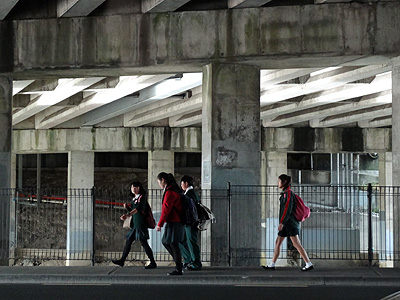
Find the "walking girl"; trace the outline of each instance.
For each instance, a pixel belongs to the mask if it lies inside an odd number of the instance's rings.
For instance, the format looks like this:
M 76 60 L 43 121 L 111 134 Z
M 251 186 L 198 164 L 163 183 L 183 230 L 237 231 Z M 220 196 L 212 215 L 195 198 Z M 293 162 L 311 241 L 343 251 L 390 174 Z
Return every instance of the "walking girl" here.
M 176 266 L 175 270 L 174 270 L 167 275 L 183 275 L 182 266 L 182 257 L 179 245 L 181 243 L 185 240 L 185 233 L 183 225 L 181 222 L 181 217 L 183 213 L 180 192 L 180 190 L 173 175 L 163 172 L 157 175 L 157 180 L 161 188 L 164 189 L 164 193 L 162 203 L 162 207 L 160 219 L 155 230 L 160 231 L 164 224 L 166 224 L 162 241 L 163 245 L 173 258 Z
M 279 217 L 278 234 L 275 245 L 272 261 L 268 264 L 262 267 L 267 270 L 275 270 L 275 264 L 279 256 L 281 246 L 286 237 L 290 238 L 294 246 L 298 251 L 306 264 L 300 271 L 308 271 L 313 269 L 314 267 L 301 243 L 299 238 L 300 222 L 295 217 L 294 213 L 296 208 L 295 199 L 295 194 L 290 189 L 291 181 L 291 177 L 285 174 L 281 174 L 278 178 L 278 187 L 282 190 L 279 201 L 280 201 L 280 210 Z
M 148 269 L 153 269 L 157 267 L 157 265 L 154 259 L 153 252 L 147 241 L 149 239 L 149 235 L 147 225 L 145 219 L 146 210 L 148 209 L 146 190 L 145 190 L 142 185 L 139 181 L 135 181 L 131 183 L 130 187 L 132 199 L 131 203 L 124 204 L 124 208 L 128 210 L 128 213 L 121 216 L 120 219 L 124 220 L 130 216 L 132 216 L 131 225 L 131 229 L 126 237 L 126 241 L 122 256 L 119 260 L 112 260 L 113 263 L 122 267 L 123 267 L 126 259 L 131 249 L 131 246 L 134 241 L 139 241 L 144 249 L 146 254 L 150 260 L 150 264 L 149 264 L 143 268 Z

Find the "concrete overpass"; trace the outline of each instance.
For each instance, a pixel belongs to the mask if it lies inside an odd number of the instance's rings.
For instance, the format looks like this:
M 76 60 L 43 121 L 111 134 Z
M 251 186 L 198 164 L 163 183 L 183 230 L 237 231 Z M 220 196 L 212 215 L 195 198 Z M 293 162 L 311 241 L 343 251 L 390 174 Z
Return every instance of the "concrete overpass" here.
M 189 133 L 201 130 L 202 172 L 202 186 L 208 188 L 225 187 L 226 180 L 247 184 L 269 183 L 275 183 L 277 174 L 286 171 L 286 150 L 270 151 L 266 144 L 290 144 L 290 135 L 262 134 L 266 132 L 285 133 L 297 127 L 315 128 L 311 132 L 329 134 L 323 139 L 338 142 L 336 149 L 348 151 L 341 146 L 353 138 L 339 133 L 339 141 L 324 128 L 346 127 L 367 128 L 357 133 L 364 137 L 374 128 L 386 128 L 369 141 L 377 141 L 376 136 L 387 141 L 377 146 L 392 159 L 391 184 L 400 185 L 400 144 L 398 99 L 400 95 L 399 87 L 400 3 L 396 1 L 374 1 L 306 0 L 302 1 L 252 0 L 200 1 L 144 0 L 140 1 L 68 0 L 32 2 L 9 0 L 0 9 L 0 77 L 1 123 L 1 181 L 5 187 L 11 186 L 12 153 L 24 152 L 22 136 L 29 136 L 34 145 L 29 151 L 40 152 L 40 136 L 52 143 L 43 150 L 59 148 L 69 153 L 69 187 L 87 187 L 93 184 L 93 145 L 87 149 L 86 136 L 108 131 L 102 138 L 104 151 L 124 143 L 123 137 L 131 138 L 145 127 L 165 127 L 175 131 L 177 127 L 189 127 Z M 155 174 L 159 171 L 173 171 L 173 147 L 156 148 L 153 143 L 145 150 L 149 151 L 149 186 L 153 187 Z M 109 131 L 120 133 L 122 138 L 111 144 Z M 78 143 L 70 143 L 71 131 L 83 137 Z M 259 221 L 256 207 L 249 219 Z M 65 148 L 63 139 L 54 139 L 55 135 L 65 137 Z M 391 128 L 388 146 L 386 132 Z M 255 233 L 255 244 L 259 236 Z

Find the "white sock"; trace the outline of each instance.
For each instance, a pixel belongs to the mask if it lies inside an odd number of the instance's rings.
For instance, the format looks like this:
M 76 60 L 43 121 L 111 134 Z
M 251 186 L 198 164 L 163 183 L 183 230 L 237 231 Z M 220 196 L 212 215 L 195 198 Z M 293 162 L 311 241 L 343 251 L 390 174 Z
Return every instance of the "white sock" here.
M 274 262 L 270 262 L 268 265 L 268 267 L 271 267 L 269 268 L 275 267 L 275 263 Z
M 311 261 L 307 263 L 306 264 L 306 268 L 308 268 L 313 265 L 311 262 Z

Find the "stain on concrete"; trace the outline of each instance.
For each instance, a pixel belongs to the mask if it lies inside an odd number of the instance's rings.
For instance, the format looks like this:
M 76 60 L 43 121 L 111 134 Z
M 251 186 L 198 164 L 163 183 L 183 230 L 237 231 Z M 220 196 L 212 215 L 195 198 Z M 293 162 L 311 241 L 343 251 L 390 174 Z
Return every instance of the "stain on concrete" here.
M 218 147 L 217 152 L 216 165 L 220 167 L 231 168 L 235 167 L 237 162 L 238 152 L 236 151 L 231 150 L 227 149 L 224 147 Z

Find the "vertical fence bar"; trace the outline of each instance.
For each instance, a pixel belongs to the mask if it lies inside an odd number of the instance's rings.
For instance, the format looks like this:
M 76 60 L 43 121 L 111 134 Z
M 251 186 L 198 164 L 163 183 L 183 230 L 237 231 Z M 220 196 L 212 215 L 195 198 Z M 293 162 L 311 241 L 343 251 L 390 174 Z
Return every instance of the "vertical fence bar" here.
M 367 193 L 368 191 L 368 257 L 369 267 L 373 266 L 372 265 L 373 253 L 373 245 L 372 226 L 372 187 L 371 183 L 369 183 Z
M 92 206 L 91 204 L 92 211 L 91 216 L 92 214 L 92 247 L 91 251 L 92 265 L 93 267 L 95 264 L 95 250 L 96 246 L 95 235 L 95 228 L 96 230 L 95 221 L 95 187 L 93 186 L 91 190 L 91 196 Z
M 227 182 L 227 190 L 228 208 L 228 265 L 231 266 L 231 203 L 232 205 L 231 198 L 231 183 L 229 182 Z

